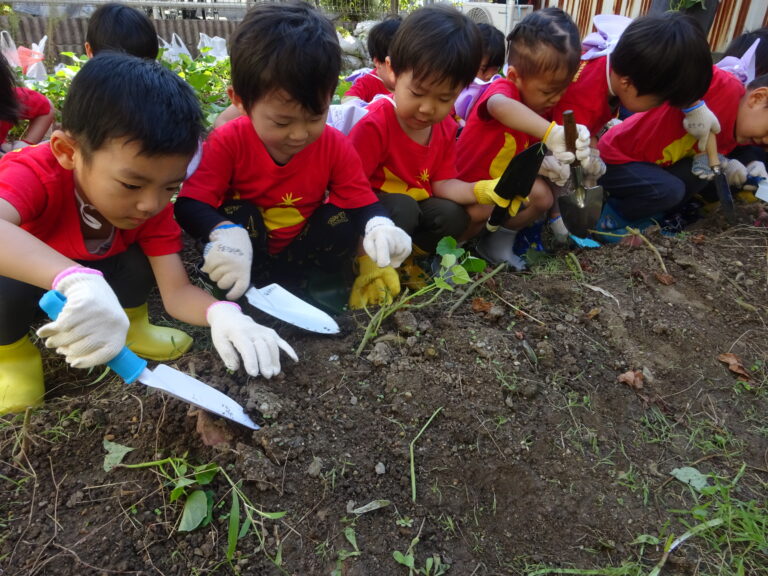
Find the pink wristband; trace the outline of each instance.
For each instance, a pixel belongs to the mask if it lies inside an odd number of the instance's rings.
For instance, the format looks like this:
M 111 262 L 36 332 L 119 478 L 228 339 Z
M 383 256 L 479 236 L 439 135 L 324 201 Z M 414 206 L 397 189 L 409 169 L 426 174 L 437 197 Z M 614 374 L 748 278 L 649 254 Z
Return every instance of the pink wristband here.
M 67 268 L 60 272 L 54 279 L 52 283 L 52 289 L 57 289 L 58 283 L 66 277 L 75 274 L 91 274 L 101 276 L 103 277 L 103 273 L 101 271 L 77 265 Z
M 237 303 L 229 301 L 217 301 L 208 306 L 206 310 L 206 317 L 212 308 L 218 305 L 223 304 L 231 305 L 236 307 L 238 311 L 241 311 L 241 308 Z

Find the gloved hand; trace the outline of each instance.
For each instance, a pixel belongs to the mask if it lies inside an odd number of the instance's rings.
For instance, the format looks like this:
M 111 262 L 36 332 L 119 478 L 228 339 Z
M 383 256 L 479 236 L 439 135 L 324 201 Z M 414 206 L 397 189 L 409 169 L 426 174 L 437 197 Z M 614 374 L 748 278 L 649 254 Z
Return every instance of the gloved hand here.
M 718 119 L 706 105 L 702 99 L 699 103 L 689 108 L 683 109 L 685 116 L 683 121 L 683 125 L 688 134 L 692 135 L 697 139 L 699 151 L 704 151 L 710 132 L 717 134 L 722 130 Z
M 590 155 L 581 162 L 584 176 L 593 178 L 596 180 L 606 173 L 606 166 L 600 157 L 599 150 L 590 147 Z
M 224 225 L 213 230 L 210 234 L 210 241 L 204 248 L 204 264 L 201 270 L 207 274 L 217 285 L 221 290 L 229 290 L 226 296 L 228 300 L 235 300 L 242 296 L 250 285 L 252 257 L 252 244 L 248 233 L 244 228 L 234 225 Z
M 79 266 L 75 266 L 62 271 L 54 280 L 52 288 L 61 292 L 66 298 L 66 302 L 57 319 L 41 327 L 37 332 L 38 336 L 45 339 L 45 345 L 49 348 L 55 348 L 58 353 L 64 355 L 70 365 L 77 368 L 86 368 L 104 364 L 113 359 L 125 345 L 129 324 L 129 320 L 112 289 L 104 279 L 100 271 Z
M 377 216 L 372 218 L 367 222 L 363 239 L 363 247 L 366 253 L 380 267 L 392 266 L 396 268 L 411 254 L 412 242 L 410 236 L 404 231 L 396 226 L 393 221 L 385 217 Z
M 759 182 L 759 179 L 768 180 L 768 173 L 765 165 L 763 162 L 755 160 L 747 164 L 746 167 L 749 178 Z M 744 190 L 757 190 L 757 184 L 750 183 L 744 186 Z
M 582 161 L 589 156 L 590 142 L 590 133 L 587 127 L 583 125 L 577 124 L 577 137 L 575 145 L 576 150 L 575 155 L 567 151 L 565 139 L 565 127 L 553 122 L 544 137 L 543 142 L 552 153 L 558 161 L 564 164 L 571 164 L 575 159 Z
M 499 178 L 491 180 L 481 180 L 476 182 L 473 188 L 474 194 L 479 204 L 484 205 L 496 205 L 505 208 L 509 206 L 511 200 L 501 197 L 495 192 L 495 188 L 499 181 Z
M 725 164 L 723 166 L 723 172 L 725 173 L 729 186 L 741 189 L 748 177 L 748 170 L 741 162 L 735 159 L 727 159 Z
M 549 179 L 552 182 L 558 186 L 564 186 L 570 177 L 571 172 L 569 164 L 564 164 L 560 162 L 552 155 L 546 155 L 543 160 L 540 168 L 538 174 Z
M 280 349 L 295 361 L 299 360 L 293 348 L 273 330 L 258 324 L 250 317 L 242 313 L 238 305 L 232 302 L 220 301 L 209 306 L 207 310 L 207 320 L 210 326 L 213 344 L 228 369 L 233 371 L 238 369 L 241 357 L 247 374 L 255 377 L 260 374 L 266 378 L 270 378 L 280 372 Z
M 350 309 L 358 309 L 373 305 L 390 304 L 395 296 L 400 293 L 400 284 L 398 274 L 392 266 L 380 267 L 367 255 L 359 256 L 357 262 L 359 270 L 350 294 L 349 305 Z
M 697 154 L 694 158 L 692 164 L 692 168 L 691 170 L 694 175 L 701 179 L 711 181 L 714 177 L 714 173 L 710 166 L 707 154 Z M 724 168 L 729 160 L 725 156 L 719 155 L 720 166 Z

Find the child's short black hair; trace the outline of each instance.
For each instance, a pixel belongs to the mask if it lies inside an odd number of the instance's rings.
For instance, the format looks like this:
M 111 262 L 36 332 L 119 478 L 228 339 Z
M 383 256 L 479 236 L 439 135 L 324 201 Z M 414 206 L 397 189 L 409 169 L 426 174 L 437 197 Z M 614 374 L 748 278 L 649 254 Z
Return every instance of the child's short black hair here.
M 341 52 L 335 29 L 329 20 L 309 4 L 302 2 L 288 2 L 276 4 L 268 3 L 259 4 L 249 11 L 230 39 L 230 56 L 232 85 L 234 92 L 241 98 L 246 111 L 250 110 L 253 104 L 271 92 L 278 90 L 284 90 L 303 107 L 317 114 L 322 114 L 327 110 L 341 71 Z
M 400 26 L 390 47 L 389 57 L 392 69 L 397 76 L 411 70 L 414 79 L 418 81 L 433 79 L 438 83 L 449 79 L 454 86 L 465 86 L 471 83 L 476 75 L 482 59 L 482 46 L 479 32 L 475 23 L 450 5 L 434 4 L 419 9 L 410 14 Z
M 0 56 L 0 120 L 13 124 L 18 121 L 19 111 L 19 107 L 16 92 L 16 81 L 14 72 L 4 57 Z
M 733 39 L 724 52 L 723 56 L 732 56 L 741 57 L 752 45 L 756 40 L 760 40 L 755 53 L 755 73 L 756 77 L 768 73 L 768 28 L 764 27 L 756 30 L 744 33 Z
M 394 36 L 402 21 L 400 15 L 391 15 L 372 27 L 368 35 L 367 42 L 368 51 L 371 58 L 383 63 L 389 54 L 389 49 Z
M 675 107 L 687 107 L 704 96 L 712 80 L 712 58 L 705 32 L 695 20 L 681 12 L 669 12 L 659 15 L 650 15 L 638 18 L 631 23 L 622 34 L 610 59 L 612 70 L 620 76 L 629 77 L 639 96 L 654 94 Z
M 490 68 L 501 69 L 505 62 L 505 38 L 503 33 L 499 29 L 492 25 L 487 23 L 478 23 L 477 25 L 481 38 L 483 55 L 483 59 L 487 59 L 486 65 Z
M 514 67 L 520 77 L 529 77 L 551 72 L 566 71 L 569 79 L 575 74 L 579 64 L 581 51 L 579 32 L 572 18 L 560 8 L 549 7 L 531 13 L 523 18 L 507 36 L 507 63 Z
M 87 62 L 73 79 L 62 110 L 62 129 L 76 139 L 82 148 L 86 159 L 113 139 L 125 138 L 140 145 L 141 153 L 148 156 L 194 154 L 203 132 L 202 113 L 194 91 L 184 80 L 155 60 L 142 59 L 122 53 L 108 51 L 98 55 Z
M 755 89 L 768 87 L 768 73 L 758 76 L 748 84 L 746 88 L 748 92 Z
M 156 59 L 159 49 L 157 33 L 150 19 L 143 13 L 131 7 L 117 3 L 109 3 L 101 6 L 93 12 L 89 20 L 86 35 L 86 39 L 94 55 L 106 50 L 124 52 L 141 58 Z

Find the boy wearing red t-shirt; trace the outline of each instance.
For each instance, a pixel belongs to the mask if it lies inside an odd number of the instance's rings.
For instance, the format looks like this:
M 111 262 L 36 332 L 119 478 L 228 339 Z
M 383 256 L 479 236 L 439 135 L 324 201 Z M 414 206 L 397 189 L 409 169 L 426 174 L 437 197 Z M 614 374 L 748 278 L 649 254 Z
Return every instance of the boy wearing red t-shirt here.
M 22 87 L 16 86 L 15 74 L 4 58 L 0 58 L 0 145 L 1 143 L 0 155 L 13 149 L 21 148 L 41 141 L 54 121 L 55 111 L 50 101 L 44 95 L 32 90 Z M 19 120 L 30 120 L 22 139 L 14 143 L 5 141 L 9 132 Z
M 279 372 L 279 349 L 296 359 L 294 351 L 272 330 L 258 325 L 231 303 L 219 302 L 189 281 L 180 257 L 181 231 L 174 222 L 170 200 L 178 190 L 202 132 L 201 112 L 193 91 L 183 80 L 156 62 L 116 53 L 105 53 L 90 60 L 74 78 L 62 111 L 62 129 L 53 133 L 49 144 L 25 148 L 6 155 L 0 163 L 0 280 L 0 413 L 20 410 L 43 400 L 44 384 L 40 352 L 26 335 L 39 313 L 37 303 L 46 289 L 59 290 L 67 298 L 59 317 L 38 330 L 38 335 L 75 367 L 87 368 L 111 361 L 125 345 L 149 359 L 176 359 L 192 342 L 182 331 L 148 325 L 145 302 L 155 282 L 168 314 L 190 324 L 211 326 L 212 340 L 229 370 L 237 369 L 241 358 L 248 374 L 269 377 Z
M 392 92 L 393 86 L 385 73 L 385 62 L 392 41 L 401 23 L 400 15 L 388 17 L 371 28 L 367 40 L 367 46 L 374 68 L 358 77 L 340 100 L 344 104 L 349 103 L 357 99 L 367 102 L 372 102 L 375 96 L 380 94 L 387 95 Z
M 635 115 L 609 130 L 599 141 L 600 154 L 607 166 L 606 174 L 600 179 L 600 183 L 608 193 L 608 204 L 625 220 L 638 220 L 663 214 L 677 207 L 693 195 L 701 192 L 712 184 L 692 173 L 693 156 L 703 151 L 699 142 L 682 127 L 683 111 L 666 104 L 660 107 Z M 745 88 L 739 80 L 727 72 L 714 67 L 712 81 L 704 97 L 713 113 L 718 117 L 722 129 L 716 138 L 719 154 L 729 155 L 736 151 L 749 153 L 752 146 L 765 146 L 768 141 L 768 75 L 757 78 Z M 740 161 L 728 160 L 724 168 L 725 173 L 744 167 Z M 706 169 L 701 176 L 709 176 Z M 750 161 L 741 156 L 743 162 Z
M 350 297 L 350 306 L 359 307 L 386 301 L 400 291 L 396 268 L 410 253 L 411 239 L 389 219 L 363 174 L 359 158 L 344 135 L 324 123 L 341 68 L 341 52 L 333 25 L 315 9 L 305 3 L 273 4 L 258 4 L 246 16 L 231 39 L 232 85 L 229 90 L 231 100 L 245 115 L 214 130 L 206 141 L 199 167 L 185 183 L 175 206 L 176 219 L 188 233 L 205 244 L 203 271 L 232 301 L 241 297 L 252 283 L 260 285 L 276 281 L 300 288 L 311 268 L 342 274 L 354 258 L 362 235 L 364 253 L 357 258 L 358 273 Z

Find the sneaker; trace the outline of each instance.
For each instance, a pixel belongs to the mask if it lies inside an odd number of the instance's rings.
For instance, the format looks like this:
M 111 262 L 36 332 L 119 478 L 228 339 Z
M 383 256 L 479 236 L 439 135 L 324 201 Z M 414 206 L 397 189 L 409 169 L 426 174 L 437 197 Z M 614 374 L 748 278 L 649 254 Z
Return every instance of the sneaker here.
M 502 262 L 506 262 L 510 267 L 517 271 L 523 271 L 527 269 L 526 263 L 519 255 L 514 253 L 514 244 L 518 232 L 504 228 L 500 228 L 496 231 L 485 235 L 478 241 L 475 249 L 482 258 L 492 265 L 496 265 Z

